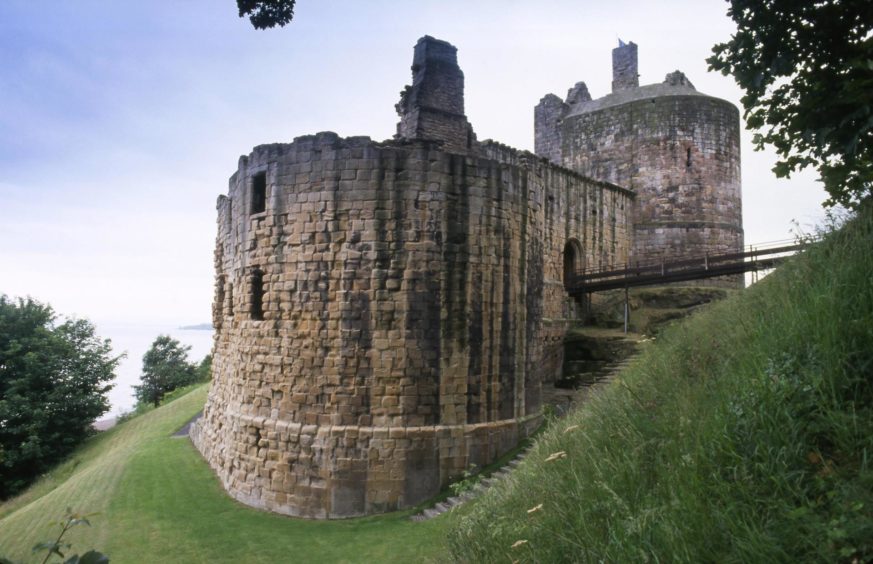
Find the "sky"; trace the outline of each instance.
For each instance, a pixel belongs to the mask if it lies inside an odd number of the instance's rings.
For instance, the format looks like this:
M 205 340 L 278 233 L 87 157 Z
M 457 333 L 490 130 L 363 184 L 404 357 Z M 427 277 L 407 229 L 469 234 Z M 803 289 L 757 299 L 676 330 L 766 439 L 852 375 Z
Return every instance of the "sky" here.
M 99 324 L 194 324 L 211 320 L 216 197 L 225 192 L 239 157 L 261 143 L 291 142 L 294 137 L 324 131 L 388 140 L 395 132 L 398 94 L 411 79 L 412 46 L 425 33 L 456 45 L 466 84 L 466 113 L 480 140 L 493 139 L 520 149 L 533 150 L 533 108 L 547 92 L 563 96 L 575 82 L 584 80 L 595 99 L 610 92 L 612 51 L 620 39 L 639 44 L 640 84 L 659 83 L 671 71 L 682 70 L 699 91 L 739 104 L 741 93 L 731 78 L 707 71 L 706 60 L 714 43 L 728 40 L 735 27 L 726 14 L 728 3 L 716 0 L 609 1 L 509 0 L 298 0 L 294 21 L 286 27 L 260 32 L 238 16 L 234 0 L 3 0 L 0 4 L 0 294 L 35 297 L 63 314 L 89 318 Z M 791 238 L 794 220 L 806 231 L 821 220 L 825 194 L 812 173 L 780 181 L 771 174 L 775 153 L 752 151 L 750 132 L 742 131 L 743 213 L 747 244 Z

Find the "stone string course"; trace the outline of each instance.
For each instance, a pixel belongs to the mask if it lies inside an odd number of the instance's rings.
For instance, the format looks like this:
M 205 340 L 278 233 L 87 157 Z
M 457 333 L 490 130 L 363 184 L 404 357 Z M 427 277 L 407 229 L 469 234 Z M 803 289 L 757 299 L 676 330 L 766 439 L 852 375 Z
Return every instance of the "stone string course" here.
M 738 154 L 731 146 L 735 132 L 729 113 L 706 97 L 701 108 L 663 110 L 683 115 L 682 136 L 662 139 L 662 131 L 677 122 L 653 120 L 646 128 L 625 119 L 620 109 L 570 120 L 570 111 L 594 102 L 581 82 L 571 89 L 567 103 L 551 95 L 536 110 L 537 155 L 476 138 L 463 110 L 463 77 L 452 45 L 424 36 L 415 47 L 412 85 L 401 93 L 397 138 L 383 142 L 325 132 L 296 138 L 292 143 L 261 145 L 240 159 L 226 196 L 219 197 L 215 265 L 213 380 L 203 415 L 190 435 L 231 496 L 247 504 L 290 515 L 317 518 L 349 517 L 407 508 L 432 496 L 471 465 L 487 465 L 531 433 L 541 421 L 542 387 L 561 373 L 564 334 L 580 314 L 563 287 L 566 267 L 615 268 L 629 263 L 635 252 L 660 253 L 663 247 L 711 249 L 740 242 Z M 623 156 L 635 134 L 657 143 L 634 158 Z M 685 147 L 692 149 L 692 170 L 685 170 Z M 712 185 L 708 177 L 720 175 L 728 179 Z

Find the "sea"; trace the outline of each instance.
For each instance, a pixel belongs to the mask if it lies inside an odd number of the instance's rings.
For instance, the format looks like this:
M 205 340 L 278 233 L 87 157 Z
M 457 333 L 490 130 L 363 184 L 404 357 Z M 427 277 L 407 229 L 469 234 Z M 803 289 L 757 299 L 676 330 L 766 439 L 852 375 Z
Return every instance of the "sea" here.
M 113 387 L 108 394 L 111 404 L 111 411 L 102 418 L 116 417 L 131 410 L 136 402 L 133 393 L 133 386 L 139 384 L 142 371 L 142 358 L 159 335 L 168 335 L 183 344 L 191 347 L 188 356 L 190 362 L 199 363 L 206 355 L 211 353 L 214 331 L 210 329 L 184 329 L 178 326 L 147 324 L 137 324 L 101 323 L 97 322 L 96 333 L 101 339 L 110 339 L 114 355 L 126 354 L 115 370 L 116 376 Z

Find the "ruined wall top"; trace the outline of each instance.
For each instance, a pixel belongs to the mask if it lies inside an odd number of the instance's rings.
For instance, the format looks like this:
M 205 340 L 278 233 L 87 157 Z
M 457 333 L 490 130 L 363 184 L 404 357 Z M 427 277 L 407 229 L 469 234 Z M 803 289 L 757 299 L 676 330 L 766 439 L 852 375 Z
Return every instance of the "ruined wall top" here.
M 439 110 L 460 116 L 464 116 L 464 76 L 457 62 L 457 48 L 447 42 L 425 35 L 415 45 L 412 68 L 413 78 L 410 101 L 414 105 Z
M 619 39 L 619 47 L 612 50 L 612 60 L 613 72 L 612 91 L 613 93 L 628 89 L 639 87 L 638 60 L 638 48 L 636 44 L 632 42 L 626 44 Z
M 415 45 L 412 68 L 413 82 L 404 88 L 396 108 L 400 118 L 397 128 L 397 139 L 422 139 L 442 141 L 446 149 L 453 152 L 465 152 L 473 146 L 475 138 L 464 113 L 464 76 L 457 62 L 457 49 L 450 43 L 424 35 Z
M 619 46 L 612 51 L 613 65 L 612 92 L 599 98 L 593 99 L 584 82 L 577 82 L 568 92 L 566 97 L 563 101 L 557 96 L 550 94 L 544 97 L 537 106 L 540 116 L 534 120 L 542 127 L 554 128 L 560 120 L 571 116 L 600 110 L 606 108 L 640 100 L 672 96 L 698 96 L 712 98 L 697 91 L 694 86 L 682 72 L 678 70 L 667 74 L 664 82 L 640 86 L 638 70 L 638 45 L 632 42 L 627 43 L 621 42 Z M 544 150 L 538 153 L 556 160 L 556 155 L 552 155 Z M 543 137 L 545 131 L 539 131 L 538 136 Z

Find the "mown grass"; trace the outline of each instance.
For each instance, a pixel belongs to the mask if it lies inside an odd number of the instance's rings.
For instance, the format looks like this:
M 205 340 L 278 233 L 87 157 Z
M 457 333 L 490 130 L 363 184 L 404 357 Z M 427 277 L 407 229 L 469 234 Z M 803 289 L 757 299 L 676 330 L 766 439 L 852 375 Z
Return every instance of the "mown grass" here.
M 511 478 L 492 490 L 454 523 L 450 541 L 453 560 L 469 562 L 632 562 L 661 561 L 716 562 L 872 561 L 873 555 L 873 348 L 873 216 L 868 209 L 843 229 L 832 234 L 755 286 L 666 331 L 620 379 L 584 407 L 548 431 Z
M 0 556 L 28 562 L 34 560 L 29 551 L 33 545 L 58 533 L 54 523 L 62 517 L 67 507 L 83 513 L 99 513 L 91 518 L 92 527 L 76 527 L 68 539 L 80 553 L 92 547 L 109 554 L 112 562 L 425 562 L 442 554 L 447 522 L 442 518 L 420 523 L 409 521 L 409 512 L 377 517 L 340 521 L 310 521 L 293 519 L 251 509 L 234 502 L 222 490 L 216 478 L 187 439 L 169 436 L 204 406 L 206 387 L 202 386 L 171 403 L 134 418 L 96 438 L 74 455 L 72 460 L 38 482 L 22 496 L 0 506 Z

